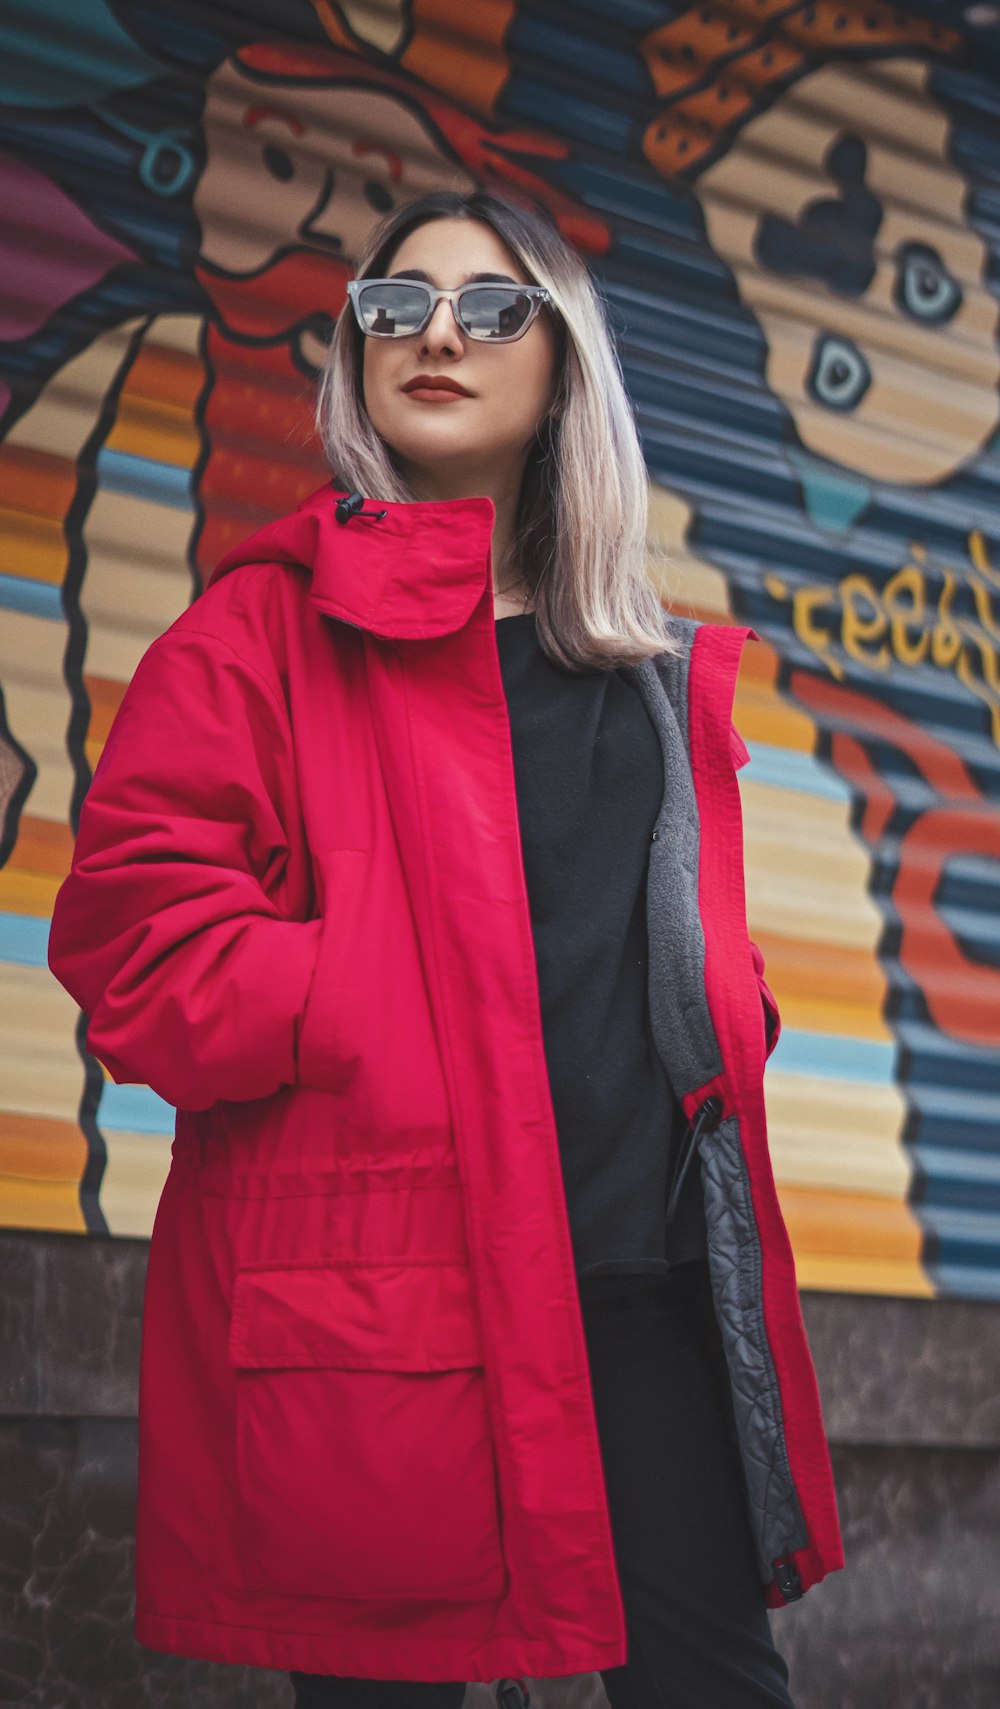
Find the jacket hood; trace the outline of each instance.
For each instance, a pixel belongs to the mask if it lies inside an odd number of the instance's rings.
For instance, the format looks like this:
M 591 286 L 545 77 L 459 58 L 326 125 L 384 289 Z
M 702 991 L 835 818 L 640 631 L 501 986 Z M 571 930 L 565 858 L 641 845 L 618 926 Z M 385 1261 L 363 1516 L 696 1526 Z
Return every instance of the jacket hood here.
M 277 562 L 304 568 L 312 575 L 311 599 L 327 614 L 385 637 L 413 639 L 438 637 L 463 627 L 491 584 L 491 541 L 496 508 L 487 496 L 435 502 L 395 503 L 367 500 L 363 510 L 345 522 L 337 521 L 336 504 L 347 495 L 327 484 L 304 501 L 296 511 L 273 522 L 227 553 L 209 577 L 209 586 L 243 565 Z

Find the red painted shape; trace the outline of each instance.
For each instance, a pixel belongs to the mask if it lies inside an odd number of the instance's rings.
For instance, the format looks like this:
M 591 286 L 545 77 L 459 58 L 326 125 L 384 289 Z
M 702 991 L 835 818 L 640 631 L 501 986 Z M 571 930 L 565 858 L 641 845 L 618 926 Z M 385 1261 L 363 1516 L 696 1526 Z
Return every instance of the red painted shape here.
M 861 829 L 871 848 L 877 848 L 898 805 L 890 779 L 878 772 L 862 744 L 865 737 L 899 749 L 941 799 L 910 814 L 912 822 L 900 833 L 891 899 L 900 923 L 899 961 L 921 990 L 934 1024 L 946 1034 L 970 1044 L 991 1048 L 1000 1043 L 1000 970 L 968 956 L 936 903 L 948 861 L 968 854 L 1000 861 L 1000 824 L 995 803 L 980 791 L 964 762 L 939 739 L 874 698 L 795 671 L 789 687 L 797 699 L 828 725 L 839 725 L 832 738 L 832 756 L 837 767 L 865 800 Z

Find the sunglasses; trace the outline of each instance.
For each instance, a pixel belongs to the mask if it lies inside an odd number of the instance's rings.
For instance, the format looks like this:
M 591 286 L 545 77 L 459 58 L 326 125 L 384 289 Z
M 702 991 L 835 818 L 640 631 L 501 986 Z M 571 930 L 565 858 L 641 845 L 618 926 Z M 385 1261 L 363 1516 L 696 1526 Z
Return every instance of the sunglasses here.
M 416 281 L 362 279 L 348 282 L 347 289 L 359 327 L 366 336 L 396 338 L 414 336 L 427 326 L 440 300 L 449 299 L 457 325 L 471 339 L 496 343 L 511 342 L 523 336 L 543 305 L 552 301 L 548 290 L 537 285 L 473 284 L 446 290 Z

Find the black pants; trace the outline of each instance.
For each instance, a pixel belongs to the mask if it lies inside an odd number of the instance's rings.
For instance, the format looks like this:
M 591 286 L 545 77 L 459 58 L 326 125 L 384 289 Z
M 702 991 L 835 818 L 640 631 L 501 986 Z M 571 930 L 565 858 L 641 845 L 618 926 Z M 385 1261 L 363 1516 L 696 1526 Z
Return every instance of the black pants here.
M 619 1277 L 584 1278 L 581 1298 L 616 1559 L 627 1625 L 628 1661 L 601 1674 L 612 1709 L 790 1709 L 786 1666 L 773 1645 L 746 1512 L 738 1461 L 730 1424 L 704 1265 L 686 1263 L 665 1278 Z M 464 1684 L 384 1682 L 292 1673 L 297 1709 L 461 1709 Z

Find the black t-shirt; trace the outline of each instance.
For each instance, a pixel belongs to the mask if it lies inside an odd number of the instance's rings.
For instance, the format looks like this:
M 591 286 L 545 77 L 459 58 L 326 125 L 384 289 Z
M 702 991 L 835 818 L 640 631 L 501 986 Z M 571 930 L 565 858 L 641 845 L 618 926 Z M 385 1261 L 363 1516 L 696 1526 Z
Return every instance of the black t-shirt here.
M 638 690 L 616 670 L 568 671 L 550 660 L 540 647 L 533 613 L 496 620 L 497 645 L 510 722 L 521 840 L 537 967 L 543 1035 L 577 1274 L 664 1273 L 672 1263 L 704 1254 L 705 1237 L 697 1168 L 692 1169 L 668 1237 L 665 1210 L 670 1155 L 685 1122 L 652 1039 L 648 1008 L 647 868 L 652 831 L 663 797 L 661 745 Z

